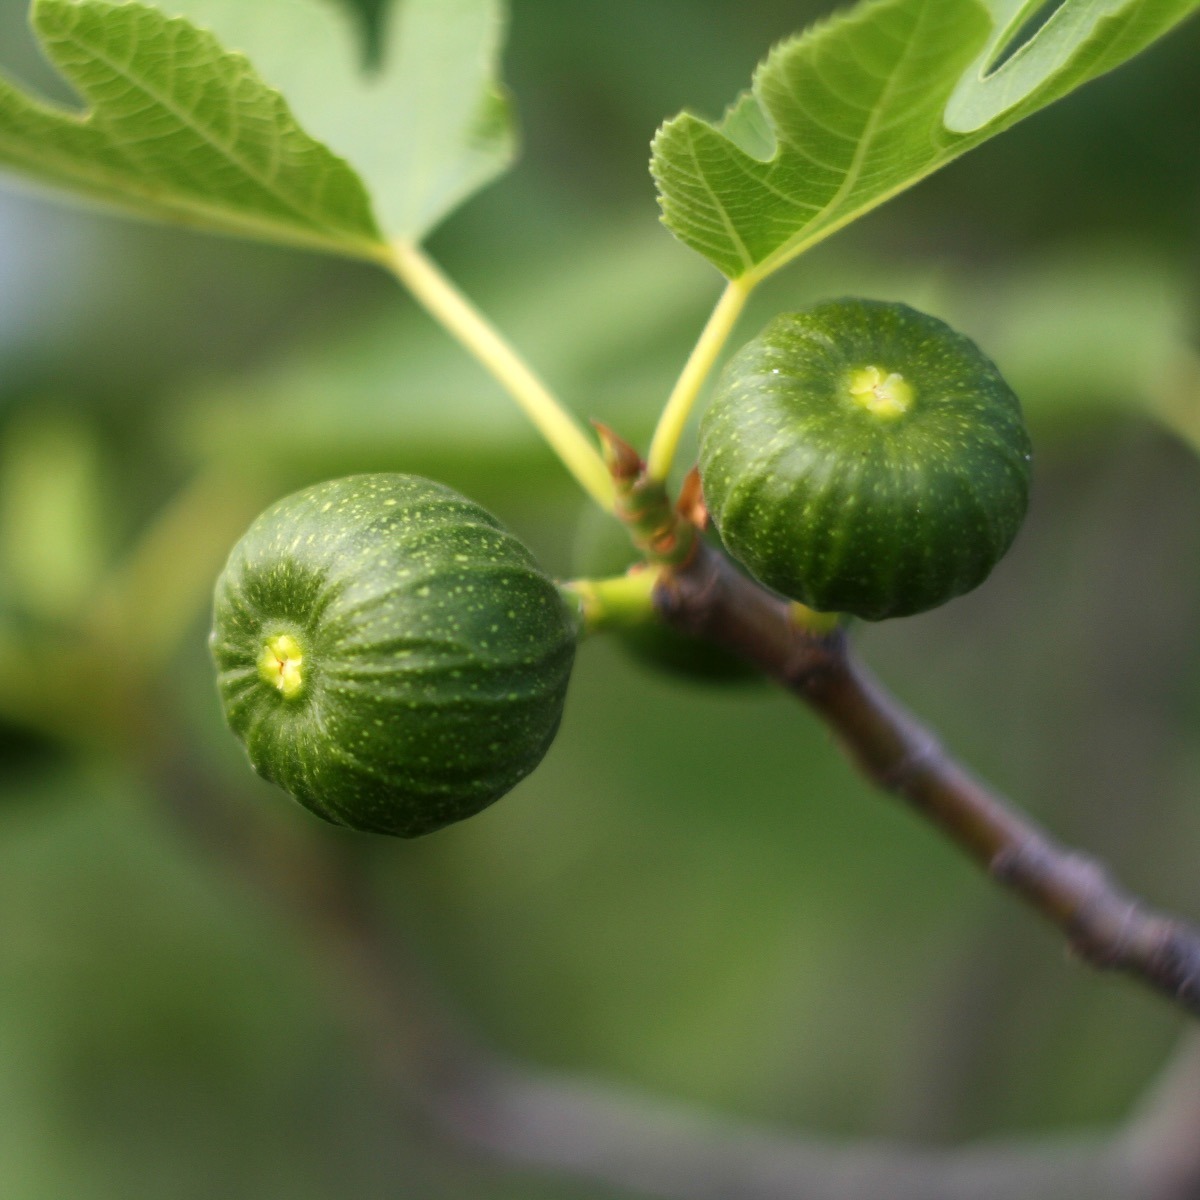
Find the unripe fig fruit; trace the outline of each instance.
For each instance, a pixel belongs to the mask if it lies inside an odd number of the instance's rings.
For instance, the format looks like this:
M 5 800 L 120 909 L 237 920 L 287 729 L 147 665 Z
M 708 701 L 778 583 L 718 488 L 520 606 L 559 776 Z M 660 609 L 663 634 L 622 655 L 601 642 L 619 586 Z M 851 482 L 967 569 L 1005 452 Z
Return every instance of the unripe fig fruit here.
M 212 648 L 227 722 L 245 744 L 253 767 L 323 819 L 353 828 L 411 838 L 476 813 L 505 793 L 538 765 L 558 729 L 575 649 L 576 625 L 557 589 L 520 542 L 479 506 L 443 485 L 403 474 L 371 474 L 321 483 L 268 507 L 234 548 L 216 587 Z
M 702 422 L 700 464 L 706 502 L 728 550 L 764 584 L 818 611 L 851 613 L 872 620 L 912 614 L 937 606 L 979 585 L 1008 549 L 1020 528 L 1028 501 L 1031 447 L 1018 400 L 991 361 L 968 339 L 938 320 L 901 304 L 843 298 L 777 318 L 730 361 Z

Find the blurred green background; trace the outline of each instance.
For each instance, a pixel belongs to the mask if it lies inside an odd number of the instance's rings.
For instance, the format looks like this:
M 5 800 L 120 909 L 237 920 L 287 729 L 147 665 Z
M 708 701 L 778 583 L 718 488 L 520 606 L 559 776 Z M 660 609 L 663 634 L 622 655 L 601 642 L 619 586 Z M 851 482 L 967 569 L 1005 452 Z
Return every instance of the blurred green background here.
M 204 650 L 206 592 L 228 546 L 265 501 L 297 485 L 353 470 L 399 469 L 431 474 L 471 493 L 529 540 L 552 572 L 568 573 L 582 499 L 508 402 L 386 278 L 360 266 L 125 223 L 19 193 L 0 190 L 0 1195 L 32 1200 L 150 1197 L 580 1197 L 603 1192 L 499 1174 L 409 1130 L 388 1103 L 297 928 L 164 811 L 176 778 L 159 770 L 161 746 L 267 825 L 344 844 L 253 777 L 221 724 Z M 482 817 L 413 844 L 370 843 L 362 865 L 397 926 L 460 1014 L 506 1054 L 787 1129 L 951 1143 L 978 1136 L 1056 1132 L 1119 1121 L 1168 1057 L 1183 1023 L 1159 999 L 1066 962 L 1058 938 L 984 881 L 926 829 L 859 781 L 806 712 L 763 687 L 697 688 L 644 669 L 611 644 L 582 649 L 561 736 L 537 773 Z M 978 339 L 1024 396 L 1038 449 L 1028 528 L 986 588 L 933 614 L 859 631 L 865 655 L 977 770 L 1160 905 L 1200 915 L 1200 492 L 1196 269 L 1200 261 L 1200 21 L 1126 67 L 977 151 L 839 237 L 766 286 L 742 326 L 746 337 L 778 309 L 845 292 L 905 300 L 945 317 Z M 522 163 L 439 232 L 431 248 L 579 411 L 642 440 L 717 292 L 717 277 L 659 227 L 646 162 L 653 128 L 683 106 L 719 113 L 769 46 L 831 6 L 803 0 L 615 0 L 602 6 L 515 0 L 506 69 L 524 124 Z M 0 0 L 0 65 L 17 78 L 57 94 L 24 29 L 25 0 Z

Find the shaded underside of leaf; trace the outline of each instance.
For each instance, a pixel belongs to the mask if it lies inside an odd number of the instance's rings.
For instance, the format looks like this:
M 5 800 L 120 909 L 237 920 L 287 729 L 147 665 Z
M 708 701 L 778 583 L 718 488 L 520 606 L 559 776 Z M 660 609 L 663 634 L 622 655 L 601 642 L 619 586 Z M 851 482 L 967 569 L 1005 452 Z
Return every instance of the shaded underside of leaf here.
M 148 218 L 171 220 L 217 231 L 371 257 L 382 242 L 366 192 L 352 168 L 300 127 L 284 98 L 261 80 L 245 57 L 225 51 L 209 33 L 144 5 L 93 0 L 34 0 L 32 28 L 51 61 L 88 106 L 79 113 L 40 102 L 0 77 L 0 164 L 36 183 L 56 187 Z
M 385 128 L 376 129 L 373 153 L 363 152 L 364 169 L 371 180 L 380 179 L 380 217 L 390 232 L 417 242 L 460 203 L 509 167 L 517 150 L 510 101 L 496 79 L 505 25 L 503 10 L 496 0 L 406 0 L 398 15 L 394 10 L 386 34 L 381 74 L 372 94 L 374 115 Z M 347 144 L 347 153 L 357 162 L 355 150 Z M 385 153 L 389 144 L 396 153 Z
M 1200 6 L 1200 0 L 1066 0 L 1031 38 L 1017 45 L 1023 23 L 1039 6 L 1038 0 L 870 0 L 778 46 L 756 72 L 752 87 L 716 125 L 686 112 L 663 125 L 654 139 L 651 165 L 666 226 L 730 278 L 761 279 L 807 248 L 975 145 L 1130 57 Z

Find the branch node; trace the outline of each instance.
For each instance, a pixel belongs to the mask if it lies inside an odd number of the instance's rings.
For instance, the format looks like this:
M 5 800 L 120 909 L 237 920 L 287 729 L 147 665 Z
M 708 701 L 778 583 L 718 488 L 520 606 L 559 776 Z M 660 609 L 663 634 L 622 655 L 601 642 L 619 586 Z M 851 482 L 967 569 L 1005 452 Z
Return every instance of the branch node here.
M 832 679 L 844 669 L 847 645 L 844 630 L 838 629 L 826 635 L 817 635 L 790 626 L 792 634 L 790 652 L 778 676 L 790 690 L 810 699 L 819 695 Z
M 930 767 L 934 767 L 944 759 L 945 753 L 940 741 L 923 728 L 900 758 L 888 767 L 875 773 L 875 778 L 881 788 L 901 794 L 907 792 L 915 776 Z

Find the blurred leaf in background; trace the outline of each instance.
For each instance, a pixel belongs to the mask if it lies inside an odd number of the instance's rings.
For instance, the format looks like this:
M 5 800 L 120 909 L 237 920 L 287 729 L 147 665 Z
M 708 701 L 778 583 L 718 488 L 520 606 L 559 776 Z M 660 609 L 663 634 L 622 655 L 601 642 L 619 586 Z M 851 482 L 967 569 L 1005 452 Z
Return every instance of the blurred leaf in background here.
M 0 573 L 3 601 L 46 620 L 73 616 L 94 592 L 111 534 L 104 527 L 100 447 L 82 419 L 48 400 L 8 424 L 0 451 Z

